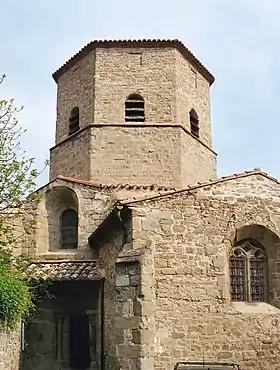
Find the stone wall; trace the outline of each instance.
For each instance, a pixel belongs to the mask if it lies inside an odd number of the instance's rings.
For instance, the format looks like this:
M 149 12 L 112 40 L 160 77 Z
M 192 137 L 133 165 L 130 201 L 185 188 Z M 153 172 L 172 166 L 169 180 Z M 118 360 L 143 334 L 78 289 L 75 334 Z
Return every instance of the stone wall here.
M 136 93 L 142 95 L 146 103 L 145 107 L 146 121 L 152 123 L 178 123 L 188 128 L 189 120 L 188 112 L 193 108 L 197 111 L 201 122 L 201 135 L 206 144 L 211 146 L 211 137 L 209 95 L 209 83 L 182 55 L 176 48 L 98 48 L 80 59 L 76 64 L 61 75 L 58 80 L 57 107 L 57 127 L 56 144 L 68 137 L 68 120 L 71 109 L 75 106 L 80 107 L 81 129 L 91 123 L 124 123 L 124 103 L 129 94 Z
M 61 175 L 93 180 L 106 184 L 127 183 L 134 185 L 155 184 L 165 186 L 181 186 L 201 180 L 216 177 L 215 155 L 211 150 L 211 137 L 209 84 L 201 74 L 193 68 L 177 50 L 172 48 L 98 48 L 83 58 L 58 79 L 58 93 L 56 146 L 51 149 L 51 163 L 50 180 Z M 132 93 L 142 94 L 145 102 L 145 123 L 125 123 L 125 100 Z M 200 136 L 201 142 L 190 136 L 180 141 L 179 137 L 184 134 L 179 125 L 190 131 L 189 112 L 194 107 L 199 117 Z M 70 109 L 76 105 L 80 107 L 81 132 L 68 137 L 68 120 Z
M 104 361 L 106 365 L 106 369 L 110 370 L 116 368 L 117 364 L 116 345 L 115 341 L 116 339 L 116 327 L 114 323 L 114 320 L 116 312 L 116 263 L 118 254 L 121 250 L 123 245 L 123 234 L 118 231 L 117 232 L 112 228 L 110 235 L 114 234 L 112 240 L 108 241 L 105 240 L 99 252 L 99 260 L 104 272 L 104 285 L 103 289 L 104 309 L 104 334 L 103 338 L 104 344 Z
M 102 246 L 99 252 L 100 264 L 103 270 L 104 276 L 104 352 L 105 368 L 109 370 L 119 370 L 123 369 L 128 370 L 149 370 L 153 368 L 154 313 L 154 286 L 152 278 L 153 264 L 153 260 L 149 249 L 139 245 L 139 249 L 133 249 L 134 245 L 134 237 L 133 233 L 135 229 L 131 222 L 131 215 L 122 215 L 126 231 L 124 234 L 123 226 L 111 224 L 110 228 L 110 232 L 102 242 Z
M 35 202 L 27 207 L 23 219 L 16 219 L 15 230 L 15 234 L 18 238 L 14 250 L 17 255 L 23 253 L 31 258 L 37 257 L 49 259 L 77 259 L 94 258 L 93 250 L 88 247 L 88 238 L 95 229 L 103 220 L 110 211 L 116 200 L 107 190 L 62 180 L 58 179 L 42 188 L 38 191 L 39 199 Z M 59 223 L 61 213 L 68 208 L 76 209 L 78 212 L 78 248 L 74 250 L 61 250 L 59 246 L 59 240 L 60 236 Z
M 20 329 L 8 333 L 0 332 L 0 370 L 18 370 L 20 365 L 21 357 L 21 333 Z
M 181 159 L 180 164 L 181 178 L 181 186 L 188 186 L 200 181 L 206 181 L 217 177 L 216 166 L 216 153 L 214 152 L 208 147 L 202 144 L 199 140 L 195 138 L 190 134 L 182 130 L 181 133 Z
M 70 317 L 79 314 L 87 314 L 89 321 L 89 329 L 90 337 L 95 339 L 89 342 L 91 362 L 88 370 L 100 370 L 100 312 L 98 308 L 99 300 L 98 302 L 99 282 L 87 281 L 77 281 L 71 282 L 57 282 L 52 285 L 52 294 L 57 298 L 44 301 L 41 303 L 36 316 L 26 325 L 25 334 L 25 347 L 22 356 L 22 365 L 21 370 L 52 370 L 70 369 L 70 357 L 69 348 L 71 348 L 70 329 Z
M 90 156 L 89 156 L 91 145 L 90 129 L 86 129 L 73 135 L 72 136 L 50 149 L 50 181 L 54 180 L 58 175 L 80 178 L 86 180 L 90 179 Z
M 214 361 L 238 363 L 242 370 L 264 369 L 278 369 L 280 359 L 279 352 L 280 317 L 279 300 L 280 277 L 278 272 L 280 223 L 279 214 L 279 185 L 260 176 L 253 176 L 242 179 L 206 187 L 191 193 L 182 193 L 154 201 L 132 205 L 135 217 L 139 219 L 133 223 L 143 244 L 151 240 L 155 243 L 154 254 L 156 288 L 155 297 L 155 369 L 172 368 L 176 361 Z M 270 294 L 268 303 L 256 303 L 231 302 L 230 295 L 228 262 L 230 250 L 236 238 L 243 238 L 244 226 L 250 226 L 251 230 L 250 236 L 263 243 L 268 252 Z M 254 233 L 255 228 L 251 225 L 258 225 L 264 232 Z
M 121 184 L 144 185 L 155 184 L 165 186 L 176 186 L 180 181 L 180 128 L 166 127 L 145 126 L 130 124 L 129 127 L 125 126 L 96 127 L 92 128 L 92 144 L 93 146 L 91 154 L 91 178 L 96 181 L 106 184 Z
M 89 126 L 84 132 L 55 147 L 51 151 L 51 165 L 50 178 L 53 179 L 60 175 L 79 178 L 103 184 L 117 184 L 146 185 L 155 184 L 159 186 L 180 187 L 200 181 L 204 181 L 216 177 L 216 155 L 211 149 L 204 145 L 181 127 L 177 126 L 158 124 L 141 124 L 129 123 L 125 125 L 119 124 L 106 124 Z
M 96 188 L 74 183 L 57 180 L 41 190 L 42 196 L 36 210 L 35 224 L 31 234 L 34 237 L 36 246 L 36 254 L 49 259 L 69 258 L 71 254 L 73 258 L 81 259 L 94 257 L 93 252 L 88 245 L 88 238 L 94 230 L 103 220 L 105 216 L 110 210 L 114 201 L 109 193 Z M 70 251 L 59 249 L 59 221 L 61 212 L 68 208 L 72 208 L 78 210 L 78 249 Z
M 156 123 L 166 123 L 175 122 L 176 107 L 175 100 L 175 49 L 170 48 L 141 48 L 131 49 L 127 48 L 123 49 L 119 48 L 97 48 L 96 53 L 95 82 L 95 102 L 94 123 L 120 123 L 124 122 L 124 105 L 125 101 L 130 94 L 137 93 L 141 95 L 145 101 L 145 114 L 147 122 Z
M 141 352 L 140 323 L 140 318 L 136 311 L 137 297 L 140 292 L 140 265 L 136 261 L 131 263 L 119 263 L 116 267 L 116 278 L 115 282 L 116 288 L 116 296 L 114 321 L 115 331 L 115 339 L 112 340 L 113 344 L 115 342 L 117 362 L 120 368 L 131 369 L 138 363 L 141 356 Z
M 79 106 L 80 120 L 80 129 L 86 127 L 89 123 L 93 122 L 94 110 L 94 89 L 95 67 L 95 53 L 93 52 L 85 56 L 77 63 L 63 74 L 58 80 L 57 101 L 56 141 L 55 141 L 56 145 L 68 137 L 69 116 L 71 111 L 75 106 Z
M 199 119 L 199 137 L 205 144 L 211 147 L 212 143 L 211 130 L 210 94 L 210 89 L 209 82 L 176 50 L 176 113 L 177 115 L 176 122 L 184 127 L 188 130 L 190 130 L 190 119 L 189 114 L 192 108 L 196 111 Z

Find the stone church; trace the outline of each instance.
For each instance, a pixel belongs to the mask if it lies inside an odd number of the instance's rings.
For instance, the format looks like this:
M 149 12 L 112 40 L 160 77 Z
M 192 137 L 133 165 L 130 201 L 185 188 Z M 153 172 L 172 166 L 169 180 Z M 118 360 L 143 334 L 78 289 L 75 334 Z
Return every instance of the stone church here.
M 2 335 L 0 347 L 0 369 L 11 370 L 87 370 L 171 370 L 175 369 L 266 370 L 280 370 L 280 181 L 257 169 L 217 179 L 216 154 L 212 146 L 210 104 L 210 90 L 215 78 L 179 40 L 145 40 L 111 41 L 92 41 L 71 58 L 53 74 L 57 87 L 56 143 L 50 150 L 50 182 L 39 189 L 40 199 L 27 216 L 36 222 L 31 229 L 26 228 L 18 252 L 25 253 L 33 260 L 30 269 L 40 269 L 51 282 L 55 298 L 42 302 L 37 316 L 17 333 Z

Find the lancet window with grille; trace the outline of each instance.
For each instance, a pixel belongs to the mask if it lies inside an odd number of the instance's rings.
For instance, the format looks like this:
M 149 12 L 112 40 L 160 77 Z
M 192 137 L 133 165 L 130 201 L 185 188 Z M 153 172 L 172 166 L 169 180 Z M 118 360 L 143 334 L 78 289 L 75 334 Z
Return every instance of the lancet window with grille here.
M 267 258 L 265 250 L 260 244 L 253 240 L 247 239 L 232 249 L 229 262 L 231 293 L 231 297 L 233 301 L 267 301 Z

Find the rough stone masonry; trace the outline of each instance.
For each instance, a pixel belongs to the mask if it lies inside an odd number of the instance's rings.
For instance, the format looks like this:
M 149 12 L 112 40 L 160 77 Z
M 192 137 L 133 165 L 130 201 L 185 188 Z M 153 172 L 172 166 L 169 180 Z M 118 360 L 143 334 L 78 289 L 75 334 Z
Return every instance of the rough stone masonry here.
M 11 370 L 69 370 L 74 368 L 97 370 L 171 370 L 178 361 L 204 361 L 236 364 L 243 370 L 280 370 L 280 182 L 259 169 L 221 178 L 216 176 L 216 154 L 212 147 L 210 103 L 210 87 L 215 78 L 179 40 L 128 40 L 124 41 L 92 41 L 53 74 L 57 86 L 56 144 L 51 149 L 50 182 L 38 190 L 41 195 L 37 203 L 30 205 L 28 216 L 15 226 L 21 241 L 15 248 L 15 254 L 25 253 L 32 261 L 32 269 L 40 265 L 45 277 L 52 280 L 57 299 L 44 301 L 38 308 L 38 315 L 21 330 L 0 334 L 0 369 Z M 70 242 L 71 249 L 64 249 L 65 242 Z

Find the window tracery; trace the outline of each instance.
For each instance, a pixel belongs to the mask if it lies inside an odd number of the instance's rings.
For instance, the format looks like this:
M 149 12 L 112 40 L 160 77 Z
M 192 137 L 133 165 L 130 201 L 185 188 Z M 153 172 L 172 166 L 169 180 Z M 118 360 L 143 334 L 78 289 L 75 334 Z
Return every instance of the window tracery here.
M 267 258 L 266 253 L 263 247 L 253 239 L 248 239 L 241 242 L 231 250 L 229 262 L 230 275 L 231 297 L 233 301 L 251 301 L 258 302 L 267 300 Z

